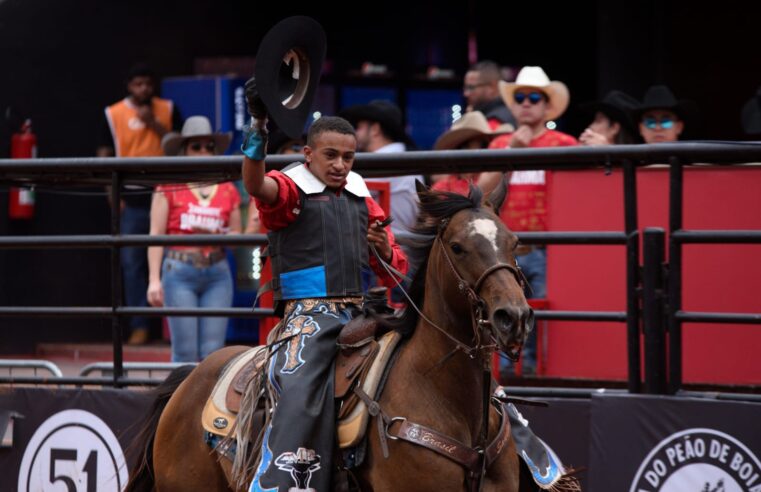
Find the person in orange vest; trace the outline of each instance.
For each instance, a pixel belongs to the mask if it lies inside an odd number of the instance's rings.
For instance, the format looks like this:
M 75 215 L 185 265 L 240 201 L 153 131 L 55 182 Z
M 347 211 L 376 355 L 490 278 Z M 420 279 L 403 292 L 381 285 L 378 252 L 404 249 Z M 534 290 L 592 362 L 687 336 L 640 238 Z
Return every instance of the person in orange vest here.
M 182 118 L 172 101 L 156 97 L 156 75 L 147 65 L 137 64 L 130 69 L 126 80 L 127 96 L 106 108 L 97 153 L 97 157 L 147 157 L 164 155 L 161 145 L 162 136 L 173 130 L 178 131 L 182 124 Z M 148 286 L 148 272 L 146 247 L 121 248 L 121 260 L 123 279 L 124 305 L 131 307 L 147 307 L 145 294 Z M 127 184 L 123 190 L 121 204 L 121 234 L 149 234 L 152 188 Z M 130 322 L 129 344 L 144 344 L 149 340 L 148 319 L 143 317 L 131 317 Z

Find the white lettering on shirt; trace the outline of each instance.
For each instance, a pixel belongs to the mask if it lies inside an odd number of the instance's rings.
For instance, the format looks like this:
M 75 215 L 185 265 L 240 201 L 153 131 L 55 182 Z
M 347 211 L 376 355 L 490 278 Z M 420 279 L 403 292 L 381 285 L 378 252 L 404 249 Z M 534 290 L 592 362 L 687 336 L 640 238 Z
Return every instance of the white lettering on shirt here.
M 510 180 L 510 184 L 545 184 L 545 170 L 534 170 L 532 171 L 514 171 L 511 175 Z
M 187 212 L 182 213 L 180 217 L 180 230 L 191 231 L 203 230 L 212 233 L 220 232 L 224 226 L 224 221 L 221 215 L 221 209 L 218 207 L 211 207 L 198 205 L 189 203 Z

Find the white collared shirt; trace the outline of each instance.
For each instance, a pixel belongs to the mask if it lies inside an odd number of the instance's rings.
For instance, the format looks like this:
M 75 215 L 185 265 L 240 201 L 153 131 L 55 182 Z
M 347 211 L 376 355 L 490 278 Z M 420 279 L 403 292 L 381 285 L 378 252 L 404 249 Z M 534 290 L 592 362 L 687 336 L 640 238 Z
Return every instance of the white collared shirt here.
M 424 179 L 422 175 L 412 175 L 408 176 L 373 178 L 365 178 L 369 182 L 386 182 L 390 183 L 391 202 L 391 214 L 395 219 L 391 226 L 392 232 L 395 234 L 399 232 L 408 232 L 415 224 L 418 213 L 418 200 L 415 182 L 417 179 L 423 183 Z M 374 152 L 381 153 L 395 153 L 407 151 L 404 143 L 398 142 L 394 142 L 378 149 Z M 375 193 L 371 192 L 376 200 L 380 203 Z

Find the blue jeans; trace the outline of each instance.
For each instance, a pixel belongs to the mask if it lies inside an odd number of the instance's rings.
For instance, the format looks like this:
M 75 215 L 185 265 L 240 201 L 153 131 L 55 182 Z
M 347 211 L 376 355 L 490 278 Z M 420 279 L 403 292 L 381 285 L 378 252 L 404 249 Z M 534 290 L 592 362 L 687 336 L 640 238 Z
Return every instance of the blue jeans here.
M 128 247 L 120 249 L 120 256 L 123 279 L 123 291 L 124 305 L 128 307 L 147 307 L 146 295 L 148 282 L 147 247 Z M 150 211 L 146 208 L 125 206 L 121 213 L 120 228 L 122 234 L 148 234 L 150 225 Z M 129 324 L 130 328 L 148 328 L 148 318 L 135 316 L 130 318 Z
M 546 297 L 546 249 L 542 248 L 535 248 L 531 252 L 516 257 L 519 266 L 526 277 L 531 288 L 531 290 L 526 289 L 526 297 L 540 299 Z M 536 353 L 537 339 L 535 325 L 528 336 L 521 355 L 522 365 L 524 372 L 531 374 L 535 372 L 536 368 Z M 500 358 L 500 369 L 504 370 L 510 365 L 510 361 L 504 358 Z
M 223 260 L 208 267 L 199 268 L 179 260 L 164 258 L 161 275 L 166 307 L 231 307 L 233 295 L 233 281 L 228 262 Z M 224 346 L 228 320 L 223 317 L 169 317 L 168 322 L 171 335 L 172 362 L 196 362 Z

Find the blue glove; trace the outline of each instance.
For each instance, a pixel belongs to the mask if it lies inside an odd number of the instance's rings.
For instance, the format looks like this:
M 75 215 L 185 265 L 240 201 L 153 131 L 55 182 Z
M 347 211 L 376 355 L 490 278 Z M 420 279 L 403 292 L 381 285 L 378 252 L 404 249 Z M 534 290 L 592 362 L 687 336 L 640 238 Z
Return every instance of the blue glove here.
M 251 123 L 246 132 L 244 133 L 241 148 L 242 153 L 250 159 L 258 161 L 266 159 L 266 150 L 268 138 L 268 132 L 265 125 L 259 126 L 257 120 L 252 118 Z

